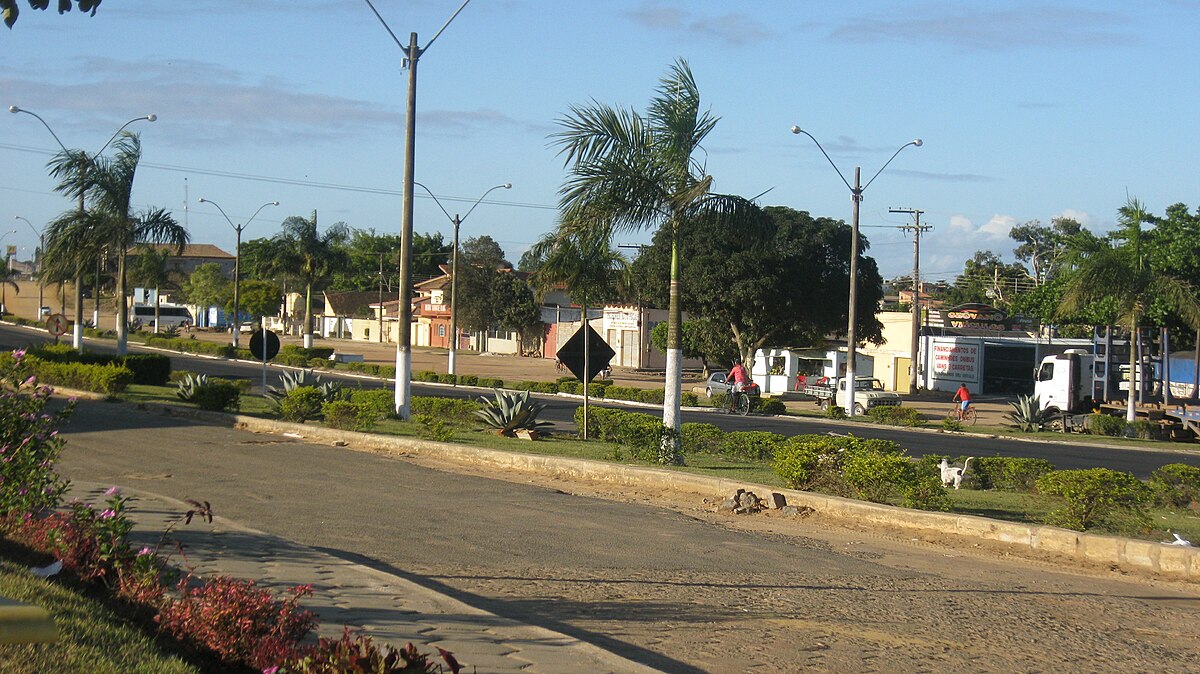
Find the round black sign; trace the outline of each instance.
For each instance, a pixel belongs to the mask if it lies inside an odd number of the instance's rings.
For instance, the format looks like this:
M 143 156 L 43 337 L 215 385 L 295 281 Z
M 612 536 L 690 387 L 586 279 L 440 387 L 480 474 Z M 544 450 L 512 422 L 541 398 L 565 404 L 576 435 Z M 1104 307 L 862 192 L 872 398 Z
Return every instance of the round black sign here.
M 277 355 L 280 349 L 280 341 L 277 335 L 272 331 L 266 331 L 264 341 L 264 332 L 260 329 L 253 333 L 250 338 L 249 349 L 256 359 L 261 360 L 271 360 Z M 264 358 L 264 344 L 265 342 L 266 353 Z

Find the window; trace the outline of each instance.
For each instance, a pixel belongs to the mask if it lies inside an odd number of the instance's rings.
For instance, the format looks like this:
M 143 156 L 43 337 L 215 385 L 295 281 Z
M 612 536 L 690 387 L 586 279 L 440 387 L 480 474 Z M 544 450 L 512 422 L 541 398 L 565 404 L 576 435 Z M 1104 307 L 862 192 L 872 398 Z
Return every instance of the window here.
M 1043 364 L 1038 374 L 1038 381 L 1049 381 L 1053 379 L 1054 365 L 1051 361 Z
M 438 337 L 446 337 L 446 326 L 443 324 L 438 324 Z

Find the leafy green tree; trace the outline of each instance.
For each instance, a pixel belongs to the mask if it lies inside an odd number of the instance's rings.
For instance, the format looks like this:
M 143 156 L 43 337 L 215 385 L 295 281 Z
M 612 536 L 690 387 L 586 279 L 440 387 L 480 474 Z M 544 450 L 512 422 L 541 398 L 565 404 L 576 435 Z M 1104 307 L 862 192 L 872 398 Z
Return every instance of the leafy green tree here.
M 721 364 L 730 363 L 738 355 L 737 346 L 733 341 L 728 326 L 706 319 L 685 320 L 681 327 L 683 357 L 699 359 L 702 363 L 704 379 L 708 377 L 711 364 Z M 668 324 L 663 321 L 654 325 L 650 335 L 651 342 L 655 347 L 665 352 L 667 340 Z
M 329 279 L 334 269 L 343 267 L 347 261 L 347 256 L 342 246 L 349 236 L 349 229 L 344 223 L 338 222 L 331 226 L 323 233 L 318 230 L 316 210 L 310 220 L 296 215 L 285 219 L 282 224 L 282 232 L 276 237 L 281 243 L 280 251 L 282 259 L 293 266 L 295 276 L 305 289 L 304 347 L 312 348 L 312 294 L 314 290 L 319 290 Z
M 504 256 L 504 252 L 490 236 L 468 238 L 464 243 L 459 257 L 457 311 L 458 321 L 465 330 L 482 333 L 498 323 L 496 312 L 500 308 L 493 299 L 493 288 L 499 282 L 502 275 L 512 275 L 500 270 L 510 267 Z
M 130 250 L 137 245 L 151 243 L 170 244 L 179 255 L 189 240 L 188 232 L 164 208 L 133 209 L 132 194 L 136 172 L 141 156 L 140 139 L 135 133 L 123 132 L 115 143 L 113 156 L 97 158 L 88 172 L 88 197 L 94 204 L 93 225 L 97 239 L 105 243 L 117 256 L 117 350 L 120 355 L 126 354 L 129 322 L 127 298 L 127 258 Z
M 182 284 L 182 293 L 188 303 L 202 307 L 222 306 L 232 301 L 232 282 L 225 277 L 220 264 L 213 262 L 198 265 L 191 274 Z
M 750 364 L 757 350 L 769 345 L 806 346 L 823 343 L 827 335 L 846 333 L 851 227 L 838 220 L 812 217 L 806 212 L 783 207 L 767 207 L 758 219 L 734 231 L 714 217 L 694 218 L 679 237 L 679 249 L 690 264 L 682 271 L 684 309 L 692 316 L 725 326 L 727 340 L 736 345 L 736 354 Z M 860 237 L 857 335 L 878 344 L 882 339 L 882 327 L 876 317 L 884 286 L 874 260 L 865 255 L 870 243 Z M 637 286 L 656 289 L 650 299 L 663 303 L 668 282 L 671 244 L 662 230 L 635 263 Z
M 560 191 L 561 220 L 573 228 L 615 232 L 648 228 L 667 230 L 674 245 L 686 224 L 702 214 L 722 218 L 732 227 L 741 227 L 754 213 L 751 202 L 741 197 L 712 193 L 713 178 L 705 172 L 702 143 L 719 119 L 701 108 L 699 89 L 686 60 L 677 60 L 663 77 L 645 115 L 633 110 L 619 109 L 596 102 L 572 107 L 570 113 L 558 122 L 562 129 L 552 136 L 570 173 Z M 679 443 L 682 361 L 680 334 L 682 308 L 678 282 L 680 266 L 677 246 L 673 246 L 668 317 L 667 370 L 665 386 L 664 425 L 677 432 L 670 435 L 672 462 L 682 463 Z
M 504 329 L 518 332 L 519 341 L 523 344 L 529 331 L 541 326 L 540 312 L 532 290 L 526 282 L 510 271 L 506 271 L 497 275 L 488 295 L 490 302 L 495 309 L 493 315 L 494 324 Z
M 1034 284 L 1025 267 L 1018 263 L 1007 264 L 1000 257 L 991 251 L 977 251 L 972 258 L 965 262 L 963 271 L 956 279 L 953 286 L 946 292 L 945 300 L 948 305 L 953 306 L 968 303 L 980 303 L 1000 307 L 1007 307 L 1019 291 L 1031 289 Z
M 269 282 L 278 286 L 281 290 L 281 296 L 287 296 L 289 287 L 294 287 L 299 283 L 290 243 L 282 237 L 262 238 L 242 243 L 242 268 L 250 279 Z M 292 317 L 287 315 L 285 305 L 283 319 L 286 328 L 292 324 Z
M 1118 211 L 1119 230 L 1112 235 L 1119 244 L 1103 241 L 1077 252 L 1065 286 L 1060 308 L 1062 314 L 1069 315 L 1094 302 L 1109 301 L 1115 304 L 1115 321 L 1127 329 L 1133 340 L 1151 304 L 1157 300 L 1165 303 L 1195 330 L 1200 329 L 1200 299 L 1195 288 L 1185 281 L 1155 268 L 1142 226 L 1148 216 L 1139 200 L 1131 198 Z M 1129 389 L 1126 420 L 1131 423 L 1135 420 L 1136 365 L 1137 349 L 1130 347 Z
M 281 303 L 282 293 L 280 287 L 271 282 L 255 280 L 246 280 L 241 283 L 240 300 L 240 309 L 245 311 L 256 317 L 273 316 L 278 314 Z M 226 313 L 233 313 L 232 298 L 225 305 Z
M 11 29 L 19 17 L 19 6 L 17 0 L 0 0 L 0 15 L 7 27 Z M 88 12 L 93 17 L 102 0 L 73 0 L 80 12 Z M 49 5 L 49 0 L 28 0 L 28 4 L 32 9 L 45 10 Z M 72 0 L 58 0 L 57 6 L 58 12 L 62 14 L 71 11 L 72 5 Z
M 1017 260 L 1027 263 L 1032 271 L 1031 275 L 1036 286 L 1043 285 L 1052 279 L 1062 260 L 1068 252 L 1073 238 L 1079 236 L 1083 231 L 1081 223 L 1069 218 L 1053 218 L 1050 226 L 1044 226 L 1037 220 L 1025 223 L 1010 230 L 1009 236 L 1020 244 L 1013 250 Z

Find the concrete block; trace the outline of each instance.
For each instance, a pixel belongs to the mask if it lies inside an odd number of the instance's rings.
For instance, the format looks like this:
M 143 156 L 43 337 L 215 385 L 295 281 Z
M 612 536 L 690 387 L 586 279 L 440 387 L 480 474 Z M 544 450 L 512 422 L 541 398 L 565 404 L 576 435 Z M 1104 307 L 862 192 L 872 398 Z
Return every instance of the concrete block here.
M 1074 557 L 1078 553 L 1079 541 L 1079 533 L 1069 530 L 1042 526 L 1033 530 L 1033 548 L 1048 552 L 1062 554 Z
M 1197 560 L 1197 556 L 1200 552 L 1197 548 L 1159 544 L 1158 569 L 1161 573 L 1185 577 L 1192 573 L 1200 575 L 1200 560 Z
M 1087 560 L 1099 563 L 1114 564 L 1121 562 L 1125 549 L 1126 539 L 1114 537 L 1083 534 L 1078 537 L 1080 548 L 1083 555 Z
M 1031 526 L 1021 524 L 997 521 L 981 517 L 967 516 L 958 516 L 955 521 L 955 531 L 960 535 L 1029 546 L 1033 537 Z
M 787 501 L 783 494 L 775 492 L 771 492 L 766 500 L 767 507 L 774 509 L 780 509 L 787 505 Z
M 1127 566 L 1150 570 L 1157 568 L 1159 549 L 1162 545 L 1155 542 L 1132 540 L 1126 542 L 1123 558 L 1123 563 Z

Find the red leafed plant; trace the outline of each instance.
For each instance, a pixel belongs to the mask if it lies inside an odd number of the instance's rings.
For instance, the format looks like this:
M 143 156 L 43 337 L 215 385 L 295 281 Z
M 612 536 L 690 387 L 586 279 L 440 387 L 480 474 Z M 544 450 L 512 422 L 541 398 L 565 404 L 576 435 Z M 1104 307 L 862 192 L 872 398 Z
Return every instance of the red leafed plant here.
M 178 585 L 180 597 L 166 601 L 157 618 L 164 632 L 193 645 L 211 650 L 227 662 L 244 664 L 260 671 L 303 656 L 306 650 L 301 641 L 316 624 L 315 613 L 299 608 L 299 598 L 313 594 L 310 585 L 297 586 L 286 596 L 278 599 L 271 591 L 258 587 L 253 581 L 217 576 L 195 587 L 191 586 L 192 577 L 185 577 Z
M 304 657 L 278 667 L 265 669 L 263 674 L 435 674 L 443 671 L 441 665 L 431 660 L 429 654 L 420 652 L 411 642 L 399 650 L 387 645 L 380 649 L 369 637 L 359 634 L 352 637 L 349 629 L 345 628 L 340 639 L 322 638 Z M 450 652 L 437 648 L 440 655 L 453 674 L 458 674 L 461 668 Z

